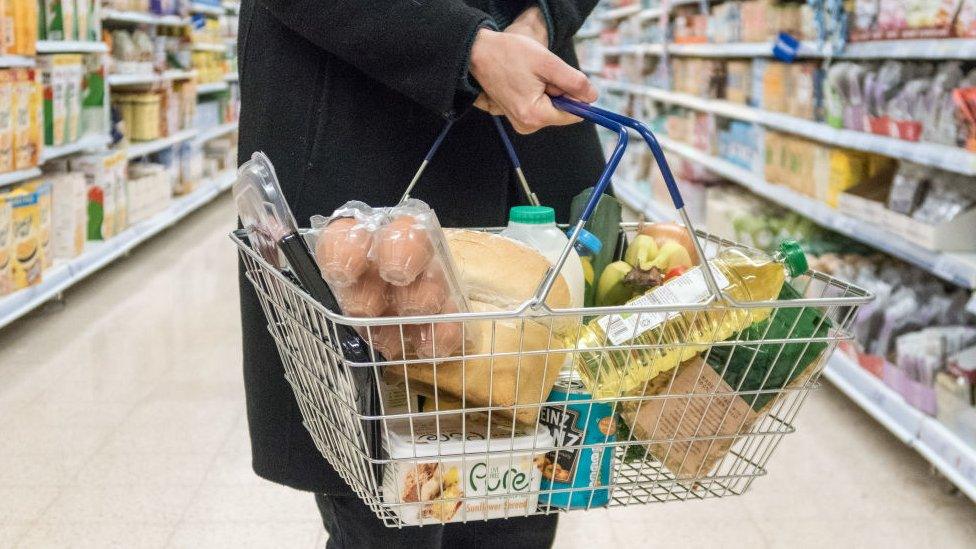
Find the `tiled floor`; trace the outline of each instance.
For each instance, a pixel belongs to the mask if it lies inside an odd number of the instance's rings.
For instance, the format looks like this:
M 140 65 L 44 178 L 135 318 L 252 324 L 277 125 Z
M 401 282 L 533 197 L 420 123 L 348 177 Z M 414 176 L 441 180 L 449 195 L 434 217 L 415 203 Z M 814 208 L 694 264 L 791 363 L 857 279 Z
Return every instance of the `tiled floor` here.
M 226 235 L 233 222 L 232 202 L 226 197 L 67 294 L 64 305 L 52 305 L 0 333 L 0 547 L 250 547 L 307 548 L 324 545 L 324 538 L 312 497 L 261 481 L 250 472 L 243 410 L 234 250 Z M 947 492 L 945 483 L 932 476 L 926 463 L 828 385 L 812 398 L 801 415 L 798 433 L 785 439 L 773 460 L 768 478 L 758 480 L 746 498 L 574 514 L 561 521 L 557 547 L 599 547 L 600 542 L 625 547 L 672 544 L 688 546 L 796 547 L 800 546 L 971 547 L 976 539 L 976 504 Z

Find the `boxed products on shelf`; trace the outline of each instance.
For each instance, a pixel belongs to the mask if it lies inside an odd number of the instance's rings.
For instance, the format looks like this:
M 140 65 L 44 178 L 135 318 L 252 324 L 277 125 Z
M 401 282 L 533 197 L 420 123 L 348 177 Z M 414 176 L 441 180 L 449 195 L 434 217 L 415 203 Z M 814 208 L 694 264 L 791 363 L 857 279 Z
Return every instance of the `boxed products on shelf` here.
M 40 106 L 40 88 L 36 80 L 36 72 L 32 69 L 0 69 L 0 173 L 23 169 L 38 165 L 41 146 L 41 130 L 38 110 Z
M 38 37 L 38 0 L 7 0 L 2 4 L 3 16 L 0 20 L 0 35 L 2 39 L 0 50 L 3 54 L 12 55 L 32 56 L 36 54 L 36 44 Z
M 86 180 L 84 174 L 79 172 L 56 172 L 44 176 L 50 182 L 52 190 L 52 238 L 51 249 L 55 260 L 68 260 L 78 256 L 84 251 L 87 232 L 87 211 Z
M 125 189 L 127 158 L 122 150 L 74 157 L 70 161 L 71 170 L 84 173 L 86 180 L 86 190 L 88 206 L 87 240 L 106 240 L 119 233 L 127 226 Z
M 900 237 L 931 250 L 976 250 L 976 243 L 971 236 L 976 233 L 976 189 L 973 178 L 907 163 L 903 163 L 894 178 L 879 185 L 857 185 L 840 196 L 840 208 L 850 215 L 880 225 Z
M 10 265 L 11 290 L 22 289 L 41 283 L 44 262 L 42 215 L 39 193 L 21 184 L 1 194 L 0 199 L 10 207 L 11 236 L 10 249 L 12 254 Z
M 40 55 L 38 59 L 43 87 L 44 144 L 56 146 L 76 141 L 80 137 L 82 77 L 84 73 L 81 55 L 75 54 Z
M 936 38 L 976 36 L 972 33 L 973 7 L 971 0 L 948 0 L 921 2 L 912 2 L 905 0 L 854 0 L 850 39 L 854 41 L 931 38 Z
M 99 0 L 38 0 L 38 33 L 40 39 L 55 41 L 97 41 L 99 22 Z
M 12 204 L 0 193 L 0 297 L 13 291 L 13 257 L 15 253 L 12 208 Z
M 139 162 L 130 164 L 125 184 L 128 213 L 128 222 L 133 225 L 149 218 L 165 209 L 171 201 L 173 190 L 170 174 L 163 165 L 145 162 Z

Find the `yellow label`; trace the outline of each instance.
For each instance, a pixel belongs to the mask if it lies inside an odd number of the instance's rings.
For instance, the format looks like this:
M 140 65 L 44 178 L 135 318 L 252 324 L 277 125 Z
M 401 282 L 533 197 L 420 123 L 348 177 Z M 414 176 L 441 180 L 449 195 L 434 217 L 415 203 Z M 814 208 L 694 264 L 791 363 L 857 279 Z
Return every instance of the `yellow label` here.
M 22 189 L 16 189 L 9 194 L 7 199 L 12 209 L 12 228 L 14 257 L 12 262 L 13 282 L 13 289 L 21 289 L 40 283 L 43 268 L 42 259 L 43 254 L 40 236 L 40 212 L 37 193 L 28 192 Z

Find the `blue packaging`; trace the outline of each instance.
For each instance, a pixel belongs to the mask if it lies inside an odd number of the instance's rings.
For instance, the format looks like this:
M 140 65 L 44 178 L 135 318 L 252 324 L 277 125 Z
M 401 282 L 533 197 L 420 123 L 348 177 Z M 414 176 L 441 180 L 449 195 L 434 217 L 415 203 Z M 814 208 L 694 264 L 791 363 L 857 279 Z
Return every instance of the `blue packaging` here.
M 609 485 L 616 430 L 611 403 L 592 401 L 592 395 L 586 391 L 578 377 L 561 374 L 549 396 L 549 404 L 541 409 L 539 423 L 547 428 L 554 439 L 555 450 L 547 453 L 544 457 L 539 504 L 568 509 L 602 507 L 609 503 L 609 488 L 601 488 Z M 559 490 L 550 493 L 545 490 Z

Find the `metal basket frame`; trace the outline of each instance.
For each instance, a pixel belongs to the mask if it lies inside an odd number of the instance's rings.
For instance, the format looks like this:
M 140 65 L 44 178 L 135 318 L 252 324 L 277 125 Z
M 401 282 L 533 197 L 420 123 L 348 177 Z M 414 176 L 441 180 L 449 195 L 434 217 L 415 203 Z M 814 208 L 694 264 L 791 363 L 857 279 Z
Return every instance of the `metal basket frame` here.
M 852 339 L 851 327 L 859 307 L 873 297 L 862 289 L 813 270 L 791 282 L 801 298 L 782 300 L 738 300 L 720 287 L 710 268 L 700 270 L 709 296 L 699 302 L 661 305 L 552 309 L 544 301 L 624 153 L 630 129 L 640 135 L 651 149 L 681 220 L 689 231 L 700 258 L 711 259 L 732 248 L 746 249 L 735 243 L 694 229 L 661 149 L 652 133 L 637 120 L 562 98 L 552 98 L 555 106 L 617 132 L 618 142 L 579 221 L 571 227 L 570 242 L 540 282 L 534 296 L 514 310 L 407 317 L 352 318 L 328 310 L 252 247 L 248 229 L 233 232 L 248 279 L 256 290 L 306 426 L 318 450 L 364 502 L 390 527 L 488 519 L 743 494 L 766 469 L 766 463 L 784 435 L 794 431 L 793 422 L 809 391 L 816 387 L 825 362 L 839 341 Z M 370 348 L 367 361 L 345 355 L 341 335 L 353 328 L 369 342 L 374 330 L 396 327 L 405 356 L 407 330 L 451 323 L 461 328 L 462 350 L 444 358 L 387 360 Z M 590 318 L 622 314 L 663 318 L 653 335 L 611 344 L 607 338 L 580 346 Z M 625 388 L 550 400 L 550 390 L 568 355 L 574 363 L 596 364 L 596 373 L 586 368 L 592 385 L 600 387 L 610 378 L 629 381 Z M 582 423 L 579 439 L 559 444 L 540 423 L 541 414 L 571 410 Z M 575 456 L 569 476 L 578 477 L 586 453 L 591 453 L 589 485 L 539 483 L 543 472 L 555 478 L 561 467 L 559 457 Z M 757 384 L 743 388 L 761 353 L 773 362 Z M 502 126 L 495 122 L 530 201 L 535 201 Z M 436 140 L 404 195 L 408 195 L 450 128 L 449 122 Z M 726 382 L 737 351 L 748 355 L 735 387 Z M 769 380 L 787 348 L 796 356 L 777 382 Z M 776 319 L 797 315 L 781 338 L 768 337 Z M 769 318 L 759 337 L 747 337 L 744 327 Z M 386 389 L 398 386 L 406 404 L 394 407 Z M 816 319 L 812 334 L 798 332 L 804 314 Z M 409 439 L 407 455 L 395 455 L 393 438 Z M 623 238 L 637 231 L 637 224 L 623 223 L 620 228 Z M 616 423 L 622 419 L 630 434 L 618 436 Z M 480 352 L 474 337 L 488 337 Z M 412 394 L 425 394 L 423 406 Z M 660 370 L 635 371 L 634 365 Z M 734 325 L 735 334 L 721 334 Z

